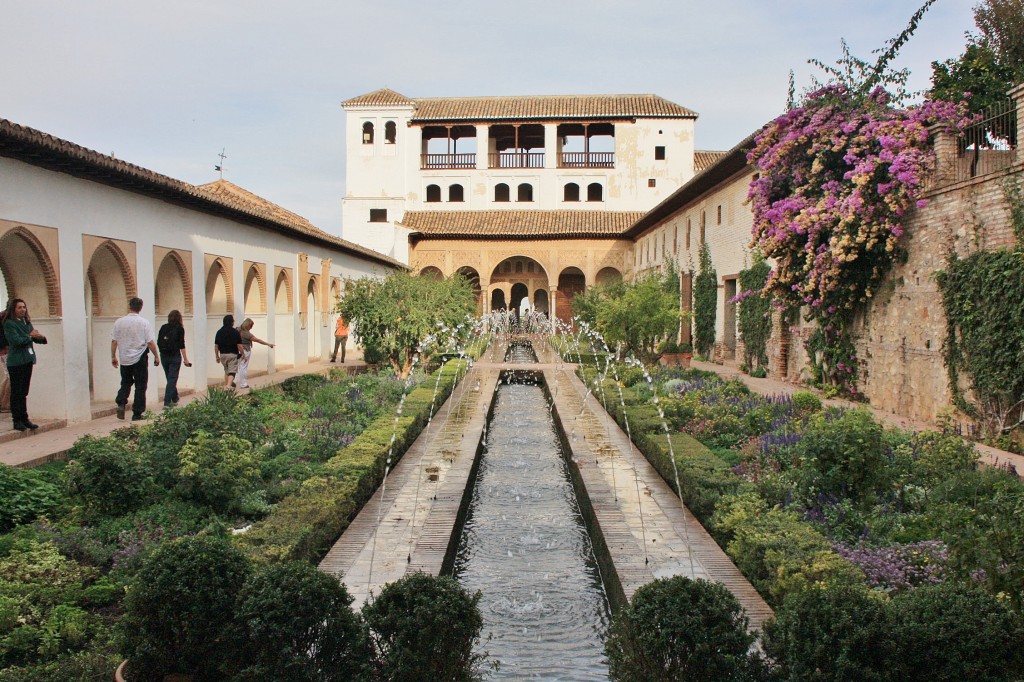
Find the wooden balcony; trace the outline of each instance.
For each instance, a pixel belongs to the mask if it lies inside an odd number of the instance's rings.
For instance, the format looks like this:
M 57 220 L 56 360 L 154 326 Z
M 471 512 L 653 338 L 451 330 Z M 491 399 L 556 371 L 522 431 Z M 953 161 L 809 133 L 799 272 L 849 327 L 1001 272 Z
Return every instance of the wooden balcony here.
M 562 152 L 560 162 L 559 168 L 615 168 L 615 152 Z
M 544 167 L 544 152 L 501 152 L 489 154 L 489 168 L 494 169 L 510 169 L 521 168 L 540 169 Z
M 421 154 L 421 169 L 439 170 L 448 169 L 476 169 L 476 153 L 470 153 L 468 154 Z

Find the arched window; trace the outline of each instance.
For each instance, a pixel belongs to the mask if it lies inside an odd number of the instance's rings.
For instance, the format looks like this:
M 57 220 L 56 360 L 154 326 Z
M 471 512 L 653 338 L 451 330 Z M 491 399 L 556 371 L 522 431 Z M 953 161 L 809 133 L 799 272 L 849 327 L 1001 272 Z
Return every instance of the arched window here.
M 518 273 L 523 273 L 523 262 L 521 261 L 516 261 L 515 264 L 515 272 Z
M 448 198 L 449 202 L 464 202 L 464 191 L 462 185 L 458 184 L 449 185 L 449 196 Z
M 374 140 L 374 126 L 372 122 L 368 121 L 363 123 L 362 130 L 362 144 L 372 144 Z
M 397 130 L 396 123 L 393 121 L 387 121 L 385 124 L 385 144 L 395 144 L 396 140 Z
M 494 189 L 494 202 L 510 202 L 510 189 L 508 184 L 504 183 L 498 183 Z
M 578 202 L 580 199 L 580 188 L 578 184 L 574 183 L 569 183 L 564 186 L 564 194 L 563 201 L 568 202 Z
M 426 202 L 441 202 L 441 190 L 440 186 L 435 184 L 427 185 L 426 192 Z
M 533 186 L 527 183 L 523 183 L 518 186 L 518 190 L 517 201 L 524 202 L 533 202 Z
M 587 188 L 587 201 L 594 201 L 598 202 L 603 201 L 603 189 L 600 183 L 590 183 Z

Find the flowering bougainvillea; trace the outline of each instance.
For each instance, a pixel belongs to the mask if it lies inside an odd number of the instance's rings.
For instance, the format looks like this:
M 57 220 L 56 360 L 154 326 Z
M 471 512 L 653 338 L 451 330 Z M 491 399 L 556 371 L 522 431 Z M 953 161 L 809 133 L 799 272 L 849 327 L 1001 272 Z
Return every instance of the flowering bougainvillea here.
M 804 307 L 808 317 L 843 338 L 851 315 L 874 295 L 877 287 L 894 262 L 903 255 L 904 219 L 909 210 L 924 205 L 920 197 L 929 171 L 934 163 L 934 152 L 929 142 L 929 125 L 940 123 L 954 131 L 968 122 L 962 106 L 930 101 L 908 110 L 891 106 L 889 93 L 878 87 L 866 96 L 858 96 L 842 85 L 831 85 L 808 94 L 803 103 L 767 125 L 755 138 L 755 146 L 747 157 L 758 173 L 749 190 L 754 216 L 752 245 L 775 262 L 765 290 L 784 305 Z M 847 361 L 842 372 L 833 366 L 822 377 L 834 385 L 850 386 L 855 377 Z

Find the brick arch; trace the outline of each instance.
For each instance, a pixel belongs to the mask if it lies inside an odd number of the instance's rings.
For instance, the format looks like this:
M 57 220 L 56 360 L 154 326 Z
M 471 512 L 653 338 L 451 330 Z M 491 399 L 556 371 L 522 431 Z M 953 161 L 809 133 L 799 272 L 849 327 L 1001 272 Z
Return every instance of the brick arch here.
M 17 226 L 4 234 L 0 239 L 0 246 L 9 239 L 20 237 L 35 257 L 42 272 L 45 284 L 47 310 L 49 317 L 57 317 L 61 315 L 61 300 L 59 282 L 56 270 L 51 259 L 44 246 L 32 232 L 21 226 Z M 13 297 L 16 293 L 13 288 L 19 279 L 13 275 L 16 270 L 6 260 L 3 255 L 6 251 L 0 247 L 0 264 L 6 284 L 9 289 L 8 296 Z
M 227 265 L 222 257 L 216 257 L 210 265 L 206 277 L 206 293 L 207 313 L 209 314 L 214 290 L 217 278 L 222 279 L 225 287 L 226 311 L 230 314 L 234 309 L 233 288 Z
M 184 298 L 185 300 L 183 314 L 187 315 L 191 315 L 193 311 L 193 284 L 191 279 L 188 274 L 188 269 L 183 257 L 176 250 L 171 250 L 166 254 L 157 268 L 156 275 L 157 282 L 159 279 L 159 274 L 165 262 L 170 262 L 176 269 L 180 278 L 183 289 Z M 161 302 L 160 287 L 155 285 L 155 311 L 162 313 L 169 312 L 164 310 L 164 307 Z
M 244 312 L 252 312 L 261 313 L 266 312 L 268 303 L 266 278 L 264 269 L 260 263 L 251 263 L 247 269 L 244 284 L 245 290 L 243 294 L 243 308 L 249 297 L 250 274 L 255 274 L 254 278 L 258 289 L 258 310 L 251 310 L 245 309 Z
M 102 309 L 100 288 L 93 266 L 94 260 L 99 253 L 105 250 L 114 260 L 117 265 L 124 285 L 125 293 L 128 298 L 137 296 L 137 288 L 134 274 L 129 260 L 122 250 L 113 240 L 107 239 L 100 243 L 92 252 L 87 270 L 87 275 L 89 279 L 91 292 L 91 307 L 93 315 L 100 315 Z M 123 314 L 124 310 L 116 310 L 117 315 Z M 123 305 L 127 307 L 127 299 Z

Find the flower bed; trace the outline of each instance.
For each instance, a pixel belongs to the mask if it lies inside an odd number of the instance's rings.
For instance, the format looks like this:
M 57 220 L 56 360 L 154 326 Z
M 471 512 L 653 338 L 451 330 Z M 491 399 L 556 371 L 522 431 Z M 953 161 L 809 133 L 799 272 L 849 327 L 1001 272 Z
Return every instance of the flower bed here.
M 338 537 L 381 481 L 394 434 L 393 461 L 398 459 L 465 372 L 466 360 L 453 360 L 406 395 L 397 424 L 394 413 L 404 388 L 394 377 L 333 373 L 330 379 L 314 375 L 289 379 L 278 389 L 259 390 L 243 398 L 215 391 L 208 398 L 162 414 L 150 426 L 122 428 L 106 438 L 84 438 L 73 447 L 68 460 L 28 472 L 0 467 L 0 517 L 8 531 L 0 541 L 0 681 L 109 679 L 122 657 L 112 637 L 113 626 L 121 617 L 126 588 L 150 556 L 172 539 L 200 535 L 231 538 L 233 544 L 259 564 L 294 558 L 315 563 Z M 247 529 L 232 536 L 230 528 Z
M 805 596 L 853 590 L 884 606 L 876 626 L 899 643 L 914 633 L 899 624 L 900 614 L 933 597 L 912 595 L 929 586 L 961 594 L 1015 631 L 1022 631 L 1021 609 L 1024 596 L 1024 530 L 1019 521 L 1024 504 L 1024 486 L 1012 472 L 979 467 L 973 447 L 955 436 L 931 432 L 913 434 L 884 428 L 865 411 L 823 408 L 815 395 L 801 392 L 789 397 L 754 396 L 740 381 L 727 381 L 709 373 L 658 368 L 651 377 L 637 367 L 619 371 L 624 399 L 620 402 L 614 380 L 605 376 L 594 391 L 608 397 L 608 410 L 623 427 L 628 419 L 632 439 L 673 489 L 678 470 L 680 496 L 779 615 L 771 650 L 777 657 L 797 656 L 799 647 L 786 645 L 787 633 L 800 632 L 798 640 L 819 637 L 818 643 L 837 658 L 846 655 L 852 639 L 827 644 L 832 633 L 801 631 L 809 620 L 826 619 L 835 601 Z M 971 640 L 982 627 L 966 614 L 953 631 L 963 640 Z M 950 627 L 924 623 L 918 627 L 942 647 Z M 593 386 L 597 371 L 590 366 L 579 371 L 584 381 Z M 990 663 L 998 667 L 1017 654 L 993 654 Z M 881 657 L 870 665 L 892 665 L 894 658 Z

